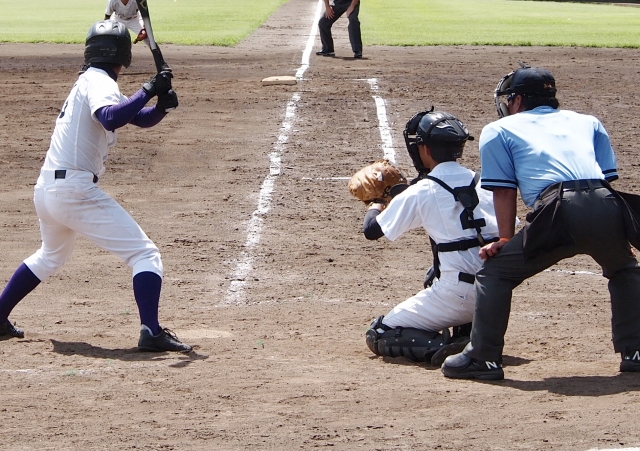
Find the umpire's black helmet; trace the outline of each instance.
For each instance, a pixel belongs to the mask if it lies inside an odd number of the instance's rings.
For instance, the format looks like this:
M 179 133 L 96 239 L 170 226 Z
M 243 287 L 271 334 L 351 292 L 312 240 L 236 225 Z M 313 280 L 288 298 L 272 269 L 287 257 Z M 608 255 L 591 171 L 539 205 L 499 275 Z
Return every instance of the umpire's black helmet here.
M 85 44 L 84 59 L 86 65 L 93 63 L 106 63 L 128 67 L 131 62 L 132 54 L 131 50 L 132 46 L 131 37 L 129 31 L 125 25 L 113 20 L 104 20 L 95 23 L 88 32 Z
M 447 112 L 435 111 L 432 106 L 430 110 L 417 113 L 407 122 L 404 132 L 406 145 L 415 167 L 420 173 L 429 172 L 423 164 L 418 152 L 418 144 L 424 144 L 428 146 L 432 156 L 437 162 L 454 161 L 462 156 L 463 149 L 467 140 L 474 140 L 465 125 L 457 118 Z

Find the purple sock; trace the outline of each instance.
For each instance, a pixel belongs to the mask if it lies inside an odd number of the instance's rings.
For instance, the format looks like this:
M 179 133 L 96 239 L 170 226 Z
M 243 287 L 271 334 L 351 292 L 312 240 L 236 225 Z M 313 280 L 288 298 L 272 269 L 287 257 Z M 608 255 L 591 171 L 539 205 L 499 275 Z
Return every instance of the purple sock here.
M 0 322 L 6 321 L 9 315 L 15 306 L 41 282 L 23 262 L 14 273 L 0 296 Z
M 134 295 L 139 311 L 141 323 L 149 328 L 155 336 L 160 330 L 158 317 L 159 301 L 162 283 L 162 278 L 158 275 L 152 272 L 143 272 L 136 274 L 133 278 L 133 287 Z

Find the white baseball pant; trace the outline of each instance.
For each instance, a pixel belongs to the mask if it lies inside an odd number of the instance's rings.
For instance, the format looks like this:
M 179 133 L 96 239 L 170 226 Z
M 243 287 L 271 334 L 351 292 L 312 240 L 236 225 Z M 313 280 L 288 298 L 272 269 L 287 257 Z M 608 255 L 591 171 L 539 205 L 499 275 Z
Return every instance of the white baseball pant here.
M 42 282 L 63 265 L 72 252 L 78 234 L 93 242 L 103 249 L 121 258 L 133 270 L 133 276 L 141 272 L 153 272 L 163 277 L 161 257 L 158 249 L 127 211 L 93 182 L 94 175 L 88 171 L 67 170 L 64 179 L 54 177 L 55 171 L 42 169 L 34 190 L 34 203 L 39 219 L 42 242 L 41 248 L 23 261 Z

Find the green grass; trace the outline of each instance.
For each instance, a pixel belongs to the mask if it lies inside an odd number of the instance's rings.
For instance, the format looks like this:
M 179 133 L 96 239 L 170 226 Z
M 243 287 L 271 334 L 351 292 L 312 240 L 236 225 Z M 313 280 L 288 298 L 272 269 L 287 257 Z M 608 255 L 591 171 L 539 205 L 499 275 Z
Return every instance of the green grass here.
M 484 45 L 622 47 L 640 47 L 640 8 L 581 3 L 499 0 L 393 0 L 366 0 L 361 7 L 360 18 L 364 28 L 363 33 L 367 45 Z
M 235 45 L 257 28 L 282 4 L 288 0 L 148 0 L 155 38 L 160 43 L 171 43 L 187 45 L 206 45 L 229 46 Z M 87 32 L 93 23 L 104 18 L 106 0 L 79 0 L 60 3 L 52 0 L 0 0 L 0 42 L 31 42 L 84 43 Z
M 360 16 L 365 45 L 421 46 L 426 45 L 512 45 L 610 47 L 640 47 L 640 8 L 585 3 L 515 0 L 362 0 Z M 285 0 L 148 0 L 157 42 L 190 45 L 234 46 L 262 24 Z M 35 42 L 82 43 L 91 24 L 103 18 L 106 0 L 84 0 L 62 3 L 51 0 L 0 0 L 0 42 Z M 337 28 L 337 34 L 347 31 Z M 316 0 L 307 0 L 312 6 Z

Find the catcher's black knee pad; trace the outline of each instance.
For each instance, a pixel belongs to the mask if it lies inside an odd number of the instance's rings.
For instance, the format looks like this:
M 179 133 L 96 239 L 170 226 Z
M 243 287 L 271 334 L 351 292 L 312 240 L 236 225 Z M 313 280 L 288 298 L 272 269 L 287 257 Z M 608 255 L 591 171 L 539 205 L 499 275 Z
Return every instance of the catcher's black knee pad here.
M 377 355 L 391 357 L 404 357 L 410 360 L 418 362 L 430 361 L 431 357 L 448 342 L 450 338 L 447 329 L 444 334 L 438 332 L 434 332 L 412 328 L 403 328 L 400 327 L 387 330 L 382 333 L 376 332 L 374 328 L 367 330 L 367 344 L 372 351 Z
M 365 335 L 366 344 L 373 353 L 377 355 L 381 355 L 378 350 L 377 342 L 379 335 L 385 331 L 390 330 L 390 328 L 382 323 L 384 316 L 380 316 L 373 320 L 370 326 Z

